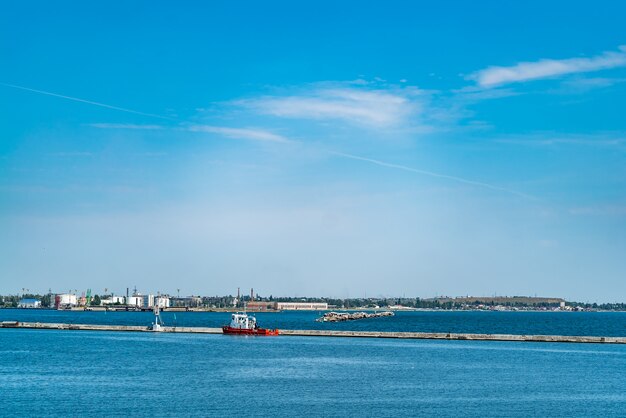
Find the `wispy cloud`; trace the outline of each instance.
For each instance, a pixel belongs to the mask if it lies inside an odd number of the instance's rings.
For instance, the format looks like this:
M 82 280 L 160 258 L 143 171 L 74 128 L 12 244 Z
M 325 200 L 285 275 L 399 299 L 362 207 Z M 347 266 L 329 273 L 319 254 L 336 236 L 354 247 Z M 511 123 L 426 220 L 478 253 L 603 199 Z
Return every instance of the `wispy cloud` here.
M 111 105 L 94 101 L 84 99 L 60 94 L 42 90 L 34 89 L 22 86 L 0 82 L 0 85 L 12 88 L 50 96 L 83 103 L 101 107 L 124 112 L 144 116 L 168 120 L 177 120 L 170 117 L 154 114 L 139 111 Z
M 543 248 L 555 248 L 559 246 L 559 245 L 558 241 L 551 239 L 542 239 L 538 241 L 538 245 Z
M 611 205 L 588 206 L 584 207 L 577 207 L 569 209 L 569 213 L 572 215 L 587 216 L 626 216 L 626 204 L 615 204 Z
M 94 155 L 92 152 L 74 151 L 66 151 L 64 152 L 56 152 L 48 154 L 49 156 L 54 157 L 91 157 Z
M 347 84 L 321 83 L 316 87 L 301 95 L 277 96 L 267 96 L 255 99 L 240 100 L 232 103 L 253 109 L 260 113 L 269 114 L 280 117 L 310 119 L 337 119 L 375 128 L 394 127 L 402 124 L 414 128 L 420 125 L 416 122 L 425 111 L 427 103 L 431 121 L 447 121 L 459 117 L 459 109 L 446 111 L 429 104 L 431 92 L 427 92 L 413 87 L 403 87 L 371 88 L 371 84 L 366 82 Z M 87 125 L 99 129 L 155 130 L 168 129 L 190 132 L 218 134 L 225 137 L 277 143 L 298 143 L 284 136 L 261 128 L 216 126 L 207 124 L 187 124 L 183 121 L 169 117 L 151 114 L 92 101 L 20 86 L 0 83 L 5 86 L 134 114 L 159 118 L 179 122 L 173 126 L 148 124 L 94 123 Z M 386 167 L 449 180 L 517 195 L 525 198 L 536 199 L 535 197 L 510 189 L 478 181 L 386 162 L 350 154 L 330 151 L 334 155 Z
M 213 133 L 232 138 L 253 140 L 258 141 L 281 142 L 283 143 L 290 142 L 288 138 L 262 129 L 250 128 L 235 128 L 206 125 L 192 125 L 186 129 L 192 132 L 204 132 Z
M 340 120 L 370 127 L 387 127 L 396 126 L 404 122 L 410 117 L 414 117 L 422 112 L 427 93 L 415 88 L 372 88 L 352 83 L 350 85 L 340 84 L 335 86 L 321 85 L 314 85 L 308 90 L 285 96 L 266 96 L 258 98 L 237 101 L 235 104 L 249 108 L 259 113 L 283 118 L 329 120 Z
M 506 67 L 500 66 L 492 66 L 476 72 L 468 76 L 467 78 L 475 81 L 480 87 L 489 88 L 514 83 L 560 76 L 570 74 L 590 72 L 619 67 L 626 66 L 626 45 L 621 45 L 617 51 L 607 51 L 599 55 L 588 58 L 573 58 L 557 60 L 553 59 L 544 59 L 533 62 L 521 62 L 515 65 Z
M 168 153 L 166 152 L 141 152 L 143 153 L 139 153 L 135 154 L 136 156 L 141 157 L 163 157 L 168 155 Z
M 150 125 L 142 124 L 132 124 L 110 123 L 92 123 L 87 125 L 88 126 L 101 129 L 120 129 L 143 130 L 160 130 L 165 128 L 164 126 L 151 124 Z
M 477 86 L 467 86 L 460 89 L 452 90 L 454 100 L 463 104 L 481 102 L 481 101 L 497 99 L 520 95 L 521 93 L 510 88 L 495 88 L 486 90 Z
M 626 78 L 616 78 L 594 77 L 587 78 L 581 77 L 578 77 L 566 80 L 561 83 L 561 87 L 555 91 L 556 93 L 569 94 L 576 94 L 585 93 L 592 90 L 606 88 L 622 83 L 626 82 Z
M 179 126 L 171 127 L 159 125 L 120 124 L 116 123 L 93 123 L 88 126 L 100 129 L 118 129 L 141 130 L 155 130 L 170 129 L 179 130 L 190 132 L 202 132 L 211 133 L 231 138 L 244 139 L 258 141 L 281 142 L 289 142 L 288 138 L 271 132 L 267 130 L 255 128 L 236 128 L 206 125 Z
M 550 146 L 565 145 L 595 147 L 617 147 L 626 146 L 626 136 L 622 133 L 608 133 L 586 134 L 569 134 L 546 132 L 541 132 L 525 135 L 514 135 L 502 138 L 496 139 L 495 142 L 507 144 L 541 147 Z
M 366 162 L 384 167 L 406 171 L 428 176 L 433 177 L 440 178 L 493 190 L 513 194 L 528 199 L 536 200 L 537 198 L 528 194 L 514 190 L 491 184 L 454 176 L 434 172 L 415 168 L 407 166 L 390 163 L 378 160 L 359 156 L 345 153 L 329 151 L 331 154 L 350 159 Z

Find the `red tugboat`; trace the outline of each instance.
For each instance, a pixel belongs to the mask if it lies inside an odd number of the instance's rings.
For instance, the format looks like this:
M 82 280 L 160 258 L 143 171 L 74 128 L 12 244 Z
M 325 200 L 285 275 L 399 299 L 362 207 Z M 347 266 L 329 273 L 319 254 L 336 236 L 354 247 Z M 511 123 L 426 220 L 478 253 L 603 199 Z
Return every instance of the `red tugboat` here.
M 230 325 L 224 325 L 222 328 L 224 334 L 253 335 L 257 335 L 270 336 L 279 335 L 279 329 L 269 329 L 259 328 L 256 322 L 256 318 L 243 313 L 237 312 L 239 313 L 232 314 Z

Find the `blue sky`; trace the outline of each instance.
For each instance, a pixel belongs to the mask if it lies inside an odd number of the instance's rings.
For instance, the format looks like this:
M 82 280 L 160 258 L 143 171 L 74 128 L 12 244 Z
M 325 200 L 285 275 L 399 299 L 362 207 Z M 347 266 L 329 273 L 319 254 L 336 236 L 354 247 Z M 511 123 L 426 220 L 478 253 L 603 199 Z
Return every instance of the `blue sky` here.
M 3 4 L 0 22 L 0 292 L 83 289 L 124 291 L 135 286 L 145 292 L 224 294 L 252 286 L 263 295 L 377 296 L 546 295 L 585 301 L 626 301 L 626 117 L 626 31 L 622 22 L 626 7 L 617 2 L 423 2 L 236 2 L 190 2 L 174 4 L 155 2 L 25 2 Z

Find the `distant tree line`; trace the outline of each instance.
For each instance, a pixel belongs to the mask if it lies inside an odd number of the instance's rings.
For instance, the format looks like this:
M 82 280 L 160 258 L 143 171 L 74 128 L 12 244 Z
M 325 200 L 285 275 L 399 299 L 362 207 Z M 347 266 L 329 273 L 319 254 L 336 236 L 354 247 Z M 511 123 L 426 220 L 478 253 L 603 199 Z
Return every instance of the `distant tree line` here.
M 48 307 L 52 306 L 53 302 L 50 294 L 41 295 L 37 294 L 27 293 L 22 295 L 0 295 L 0 307 L 17 307 L 20 300 L 25 299 L 36 299 L 42 301 L 42 307 Z
M 509 301 L 504 298 L 498 298 L 497 302 L 493 300 L 469 300 L 465 299 L 459 300 L 446 298 L 442 300 L 436 299 L 406 298 L 347 298 L 301 297 L 280 297 L 255 295 L 254 301 L 271 302 L 287 302 L 326 303 L 332 308 L 342 309 L 361 308 L 387 308 L 391 306 L 401 306 L 410 308 L 452 310 L 474 308 L 480 305 L 491 307 L 498 305 L 512 308 L 553 308 L 559 306 L 559 303 L 550 303 L 546 302 L 528 303 L 513 300 Z M 227 296 L 206 296 L 201 298 L 203 306 L 217 308 L 242 308 L 252 300 L 249 295 L 241 296 L 238 300 L 235 296 L 229 295 Z M 36 299 L 42 301 L 42 307 L 54 307 L 53 294 L 36 294 L 28 293 L 21 295 L 0 295 L 0 307 L 11 308 L 17 307 L 21 299 L 26 298 Z M 626 303 L 596 303 L 566 302 L 566 306 L 590 310 L 626 311 Z M 92 295 L 90 306 L 100 306 L 103 300 L 111 295 Z
M 590 309 L 594 310 L 596 309 L 600 310 L 619 311 L 626 311 L 626 303 L 603 303 L 599 304 L 595 303 L 568 302 L 567 302 L 566 303 L 567 306 L 576 307 L 586 309 Z

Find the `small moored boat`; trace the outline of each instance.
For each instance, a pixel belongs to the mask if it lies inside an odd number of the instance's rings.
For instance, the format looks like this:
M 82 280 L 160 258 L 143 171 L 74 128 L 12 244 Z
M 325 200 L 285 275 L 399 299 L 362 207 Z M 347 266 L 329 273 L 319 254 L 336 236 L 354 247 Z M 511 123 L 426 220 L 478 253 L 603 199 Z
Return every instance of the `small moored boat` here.
M 238 312 L 232 315 L 230 324 L 222 327 L 223 333 L 226 334 L 253 335 L 263 335 L 270 336 L 279 334 L 279 329 L 268 329 L 260 328 L 256 322 L 256 318 L 252 316 L 249 316 L 245 313 Z

